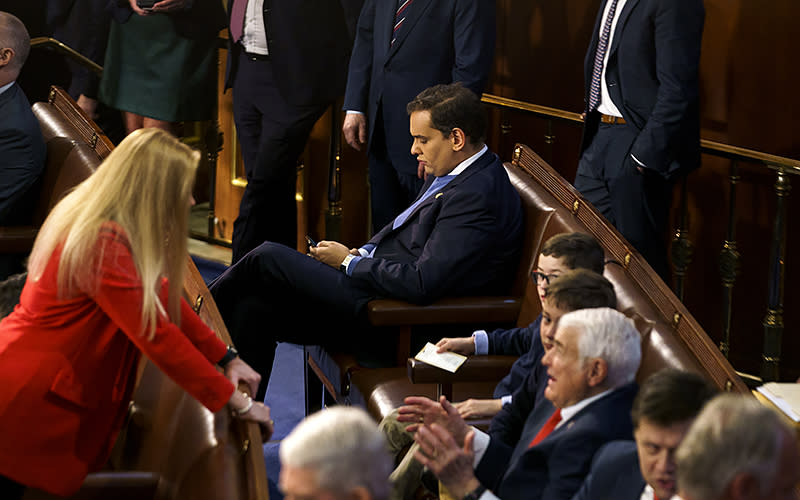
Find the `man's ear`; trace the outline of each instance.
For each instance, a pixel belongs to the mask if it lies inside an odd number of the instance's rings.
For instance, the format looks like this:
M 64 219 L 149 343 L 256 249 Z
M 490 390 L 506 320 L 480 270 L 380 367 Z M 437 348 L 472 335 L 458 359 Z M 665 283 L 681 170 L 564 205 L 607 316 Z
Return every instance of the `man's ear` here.
M 601 358 L 591 358 L 587 360 L 588 367 L 587 376 L 587 380 L 590 387 L 596 387 L 605 383 L 608 375 L 608 369 L 607 362 Z
M 463 130 L 459 128 L 454 128 L 451 133 L 451 139 L 452 143 L 453 151 L 461 151 L 465 147 L 467 138 Z
M 728 489 L 728 498 L 736 500 L 744 500 L 754 498 L 758 498 L 760 487 L 758 479 L 753 474 L 747 473 L 738 473 L 729 484 Z
M 0 48 L 0 67 L 7 66 L 13 60 L 15 53 L 12 48 Z
M 362 486 L 358 486 L 350 492 L 349 496 L 350 500 L 372 500 L 371 494 L 369 492 L 366 488 Z

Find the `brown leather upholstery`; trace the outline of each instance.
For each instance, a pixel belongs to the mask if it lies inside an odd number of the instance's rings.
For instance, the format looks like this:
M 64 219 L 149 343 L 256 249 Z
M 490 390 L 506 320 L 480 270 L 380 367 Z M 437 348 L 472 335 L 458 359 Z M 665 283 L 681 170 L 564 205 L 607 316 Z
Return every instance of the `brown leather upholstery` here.
M 40 226 L 53 206 L 75 186 L 90 176 L 102 161 L 93 150 L 86 144 L 63 137 L 53 137 L 46 141 L 47 153 L 47 158 L 40 189 L 40 194 L 34 209 L 33 224 L 26 226 L 14 226 L 0 227 L 0 253 L 29 253 L 32 247 Z
M 76 141 L 86 143 L 102 159 L 108 156 L 113 149 L 113 145 L 110 140 L 105 134 L 84 112 L 70 96 L 61 87 L 51 86 L 48 102 L 37 102 L 32 107 L 34 113 L 39 120 L 45 142 L 54 137 L 66 137 Z
M 692 316 L 643 259 L 601 215 L 567 182 L 527 146 L 517 145 L 513 164 L 506 164 L 510 177 L 525 199 L 534 199 L 540 213 L 548 214 L 537 233 L 535 254 L 546 239 L 558 233 L 577 231 L 592 234 L 602 245 L 610 262 L 603 273 L 613 283 L 618 299 L 618 309 L 633 317 L 642 336 L 642 361 L 637 377 L 640 382 L 663 367 L 673 367 L 703 374 L 721 389 L 747 393 L 746 387 L 729 364 Z M 351 374 L 352 393 L 364 394 L 362 398 L 350 397 L 354 401 L 365 401 L 374 418 L 379 419 L 401 403 L 404 397 L 413 394 L 435 394 L 437 389 L 446 393 L 452 383 L 452 397 L 459 401 L 459 392 L 470 392 L 467 385 L 476 381 L 475 370 L 469 369 L 452 374 L 409 359 L 409 376 L 390 380 L 391 375 L 399 376 L 400 370 L 361 370 Z M 517 325 L 526 325 L 533 321 L 541 309 L 535 287 L 529 280 L 517 320 Z M 484 380 L 500 381 L 495 370 Z M 493 363 L 491 356 L 480 362 Z M 415 386 L 411 380 L 422 383 Z

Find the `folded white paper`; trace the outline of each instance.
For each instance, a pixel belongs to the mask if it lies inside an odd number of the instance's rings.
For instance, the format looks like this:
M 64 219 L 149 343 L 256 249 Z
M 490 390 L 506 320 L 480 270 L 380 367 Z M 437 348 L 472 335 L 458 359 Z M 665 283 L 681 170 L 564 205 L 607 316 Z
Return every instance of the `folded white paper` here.
M 466 356 L 451 352 L 436 353 L 437 347 L 429 341 L 415 357 L 415 359 L 437 367 L 454 373 L 464 362 L 467 359 Z
M 757 388 L 758 392 L 763 395 L 795 422 L 800 422 L 800 384 L 794 383 L 783 383 L 769 382 Z

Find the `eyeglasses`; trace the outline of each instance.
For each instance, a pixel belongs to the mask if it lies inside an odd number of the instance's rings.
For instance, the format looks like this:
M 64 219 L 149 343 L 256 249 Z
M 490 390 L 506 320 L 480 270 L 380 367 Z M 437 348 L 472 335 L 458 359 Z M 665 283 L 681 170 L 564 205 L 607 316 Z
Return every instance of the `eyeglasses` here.
M 549 286 L 551 280 L 558 278 L 560 276 L 557 274 L 547 274 L 536 271 L 531 271 L 531 279 L 539 286 Z

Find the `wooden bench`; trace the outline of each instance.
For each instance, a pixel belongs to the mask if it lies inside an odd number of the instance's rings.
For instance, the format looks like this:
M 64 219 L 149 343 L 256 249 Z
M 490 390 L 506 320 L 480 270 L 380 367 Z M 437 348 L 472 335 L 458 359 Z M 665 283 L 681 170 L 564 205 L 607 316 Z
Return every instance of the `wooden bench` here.
M 690 313 L 629 243 L 567 182 L 527 146 L 516 145 L 513 162 L 505 165 L 510 178 L 521 194 L 547 216 L 537 238 L 536 255 L 541 244 L 556 233 L 579 231 L 593 235 L 605 249 L 608 262 L 604 274 L 614 285 L 620 310 L 635 316 L 642 336 L 642 362 L 637 378 L 641 382 L 654 372 L 666 366 L 701 373 L 722 390 L 748 392 L 746 386 Z M 454 375 L 409 358 L 406 367 L 356 371 L 352 373 L 350 402 L 364 405 L 377 420 L 399 406 L 406 395 L 419 394 L 434 397 L 441 392 L 457 401 L 466 397 L 489 397 L 491 392 L 488 388 L 498 381 L 509 362 L 508 357 L 480 356 L 470 360 Z M 529 281 L 516 323 L 520 326 L 530 324 L 540 312 L 541 308 L 534 283 Z

